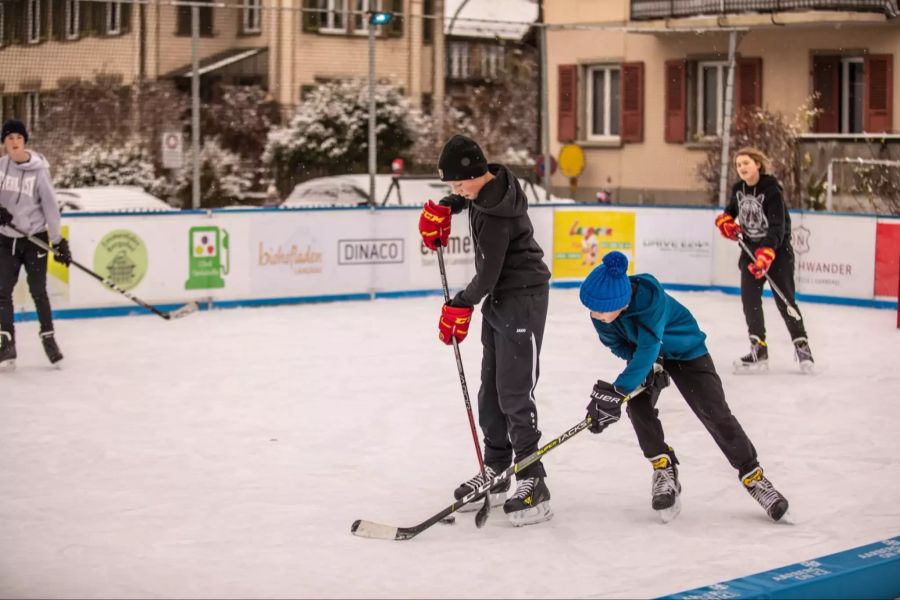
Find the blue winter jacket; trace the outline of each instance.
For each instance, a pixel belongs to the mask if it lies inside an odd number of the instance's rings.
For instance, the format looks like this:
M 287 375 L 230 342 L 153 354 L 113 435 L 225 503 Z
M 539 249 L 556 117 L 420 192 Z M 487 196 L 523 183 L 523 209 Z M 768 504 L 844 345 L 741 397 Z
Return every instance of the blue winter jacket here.
M 708 353 L 704 340 L 706 336 L 700 329 L 693 315 L 681 304 L 665 292 L 656 278 L 646 273 L 629 277 L 632 283 L 632 296 L 628 306 L 612 323 L 607 324 L 595 319 L 591 319 L 602 343 L 617 356 L 627 361 L 626 367 L 613 384 L 624 393 L 629 393 L 635 389 L 645 380 L 658 356 L 674 360 L 691 360 Z

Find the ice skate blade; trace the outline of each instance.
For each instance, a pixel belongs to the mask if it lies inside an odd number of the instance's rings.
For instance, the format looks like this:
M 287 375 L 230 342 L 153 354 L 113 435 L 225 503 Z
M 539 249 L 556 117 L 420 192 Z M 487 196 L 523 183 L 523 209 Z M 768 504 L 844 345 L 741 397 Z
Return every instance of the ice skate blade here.
M 663 509 L 659 509 L 655 511 L 662 524 L 667 524 L 676 518 L 681 513 L 681 506 L 680 495 L 676 497 L 675 503 L 671 507 Z
M 796 523 L 790 510 L 785 512 L 779 520 L 774 522 L 777 524 L 791 525 L 795 525 Z
M 738 360 L 733 363 L 733 369 L 735 374 L 751 374 L 765 371 L 768 372 L 769 366 L 767 361 L 763 361 L 753 364 L 744 363 Z
M 484 501 L 483 496 L 468 503 L 460 508 L 457 512 L 464 513 L 480 511 Z M 507 492 L 501 492 L 499 493 L 494 493 L 490 494 L 490 500 L 491 508 L 497 508 L 502 506 L 505 502 L 507 498 Z
M 0 372 L 10 371 L 9 372 L 15 371 L 15 359 L 11 359 L 13 360 L 8 360 L 0 363 Z
M 814 374 L 814 362 L 801 362 L 799 366 L 801 373 L 806 374 Z
M 540 523 L 552 519 L 553 513 L 548 500 L 533 507 L 521 511 L 517 511 L 507 514 L 513 526 L 518 527 Z

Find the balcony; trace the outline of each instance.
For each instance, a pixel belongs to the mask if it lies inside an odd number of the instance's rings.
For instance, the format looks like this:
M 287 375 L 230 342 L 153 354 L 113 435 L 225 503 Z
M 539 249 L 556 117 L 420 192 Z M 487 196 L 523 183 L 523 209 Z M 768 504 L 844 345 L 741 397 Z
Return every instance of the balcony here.
M 790 11 L 844 11 L 882 14 L 891 19 L 899 16 L 898 0 L 631 0 L 631 20 L 645 20 L 748 13 L 770 13 Z

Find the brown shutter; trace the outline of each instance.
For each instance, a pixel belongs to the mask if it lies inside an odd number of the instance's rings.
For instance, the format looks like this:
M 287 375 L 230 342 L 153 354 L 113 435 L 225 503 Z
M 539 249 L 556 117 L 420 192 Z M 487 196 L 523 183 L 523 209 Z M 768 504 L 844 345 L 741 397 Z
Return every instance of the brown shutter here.
M 127 0 L 121 3 L 120 2 L 121 20 L 121 25 L 120 30 L 123 35 L 131 32 L 132 18 L 132 10 L 133 0 Z
M 320 20 L 324 15 L 316 10 L 319 8 L 317 0 L 303 0 L 302 27 L 302 31 L 308 33 L 318 33 L 320 26 Z
M 631 63 L 623 63 L 621 67 L 622 75 L 620 80 L 621 90 L 620 96 L 621 100 L 621 138 L 623 142 L 639 143 L 643 141 L 644 85 L 644 62 L 633 62 Z
M 740 114 L 742 110 L 754 108 L 761 108 L 762 104 L 762 58 L 741 58 L 737 61 L 736 68 L 736 114 Z
M 558 141 L 565 143 L 573 141 L 577 138 L 577 65 L 558 65 L 558 72 Z
M 864 127 L 864 132 L 884 132 L 888 133 L 892 131 L 892 108 L 893 98 L 892 55 L 866 55 L 864 69 L 865 76 Z
M 40 41 L 46 41 L 52 39 L 52 25 L 51 4 L 50 0 L 41 0 L 39 9 L 40 15 Z
M 836 56 L 814 56 L 813 61 L 813 92 L 819 95 L 815 106 L 821 111 L 816 117 L 813 128 L 815 133 L 839 133 L 840 123 L 839 119 L 840 91 L 839 79 L 840 71 L 840 58 Z
M 403 0 L 392 0 L 390 10 L 395 14 L 387 27 L 387 32 L 390 37 L 402 37 L 404 28 L 403 7 Z
M 665 62 L 665 142 L 670 143 L 684 143 L 686 136 L 686 60 L 671 60 Z
M 60 40 L 66 40 L 66 0 L 50 0 L 52 3 L 51 14 L 52 12 L 52 26 L 53 24 L 52 35 L 53 39 Z

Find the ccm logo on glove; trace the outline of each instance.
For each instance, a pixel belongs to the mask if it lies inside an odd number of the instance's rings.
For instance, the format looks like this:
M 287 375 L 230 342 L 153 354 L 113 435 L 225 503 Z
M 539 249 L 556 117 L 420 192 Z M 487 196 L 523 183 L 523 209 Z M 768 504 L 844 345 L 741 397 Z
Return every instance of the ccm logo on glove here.
M 451 211 L 450 207 L 434 203 L 432 200 L 429 200 L 424 207 L 420 216 L 419 225 L 419 230 L 425 246 L 434 251 L 438 243 L 445 248 L 448 242 L 451 228 Z
M 446 303 L 442 308 L 442 312 L 439 321 L 439 339 L 447 345 L 451 345 L 453 339 L 456 339 L 457 343 L 461 343 L 467 335 L 473 312 L 473 307 L 456 307 Z
M 755 262 L 748 265 L 748 269 L 754 276 L 757 280 L 763 278 L 769 269 L 776 256 L 774 249 L 767 247 L 760 247 L 755 252 Z
M 735 222 L 732 216 L 727 213 L 723 212 L 715 219 L 715 224 L 719 229 L 722 236 L 734 241 L 737 240 L 738 235 L 742 233 L 742 230 L 739 224 Z

